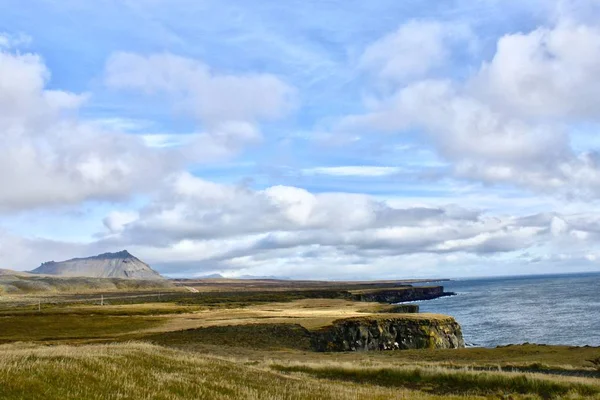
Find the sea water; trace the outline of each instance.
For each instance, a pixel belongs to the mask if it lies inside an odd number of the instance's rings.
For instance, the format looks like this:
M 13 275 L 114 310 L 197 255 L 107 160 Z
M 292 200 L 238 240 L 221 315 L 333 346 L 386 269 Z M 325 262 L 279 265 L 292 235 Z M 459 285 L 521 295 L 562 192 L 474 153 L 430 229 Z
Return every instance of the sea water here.
M 486 347 L 519 343 L 557 344 L 577 346 L 600 346 L 600 273 L 588 273 L 584 274 L 535 276 L 455 280 L 442 283 L 446 291 L 457 292 L 456 296 L 439 298 L 434 300 L 418 302 L 421 312 L 439 313 L 453 316 L 462 326 L 464 338 L 468 345 Z

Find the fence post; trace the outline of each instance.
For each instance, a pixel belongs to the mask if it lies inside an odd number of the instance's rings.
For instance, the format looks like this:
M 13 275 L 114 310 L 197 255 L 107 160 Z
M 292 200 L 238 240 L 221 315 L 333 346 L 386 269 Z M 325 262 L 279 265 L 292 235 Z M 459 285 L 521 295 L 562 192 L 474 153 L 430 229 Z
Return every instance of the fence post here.
M 101 296 L 101 306 L 103 306 L 104 305 L 103 296 L 102 294 Z

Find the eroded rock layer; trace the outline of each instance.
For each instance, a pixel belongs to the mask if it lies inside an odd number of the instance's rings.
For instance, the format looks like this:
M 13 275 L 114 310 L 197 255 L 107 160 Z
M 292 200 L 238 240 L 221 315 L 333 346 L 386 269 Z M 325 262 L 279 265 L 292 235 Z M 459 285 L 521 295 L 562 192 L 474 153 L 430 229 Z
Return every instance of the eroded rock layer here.
M 433 316 L 429 318 L 396 318 L 392 317 L 370 318 L 354 318 L 335 321 L 333 325 L 325 327 L 312 333 L 312 347 L 318 351 L 357 351 L 435 348 L 447 349 L 464 347 L 464 341 L 460 325 L 451 317 Z
M 392 303 L 398 303 L 402 302 L 428 300 L 446 296 L 455 295 L 451 292 L 445 292 L 443 286 L 409 286 L 407 287 L 388 289 L 381 289 L 358 291 L 353 294 L 352 299 L 356 301 Z

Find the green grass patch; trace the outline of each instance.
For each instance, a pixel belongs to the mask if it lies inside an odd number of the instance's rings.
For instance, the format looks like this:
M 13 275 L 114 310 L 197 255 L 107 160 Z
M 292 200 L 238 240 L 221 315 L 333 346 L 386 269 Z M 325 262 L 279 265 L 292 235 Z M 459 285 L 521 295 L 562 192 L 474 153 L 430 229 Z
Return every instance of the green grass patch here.
M 161 303 L 157 304 L 151 303 L 142 303 L 129 306 L 113 306 L 107 301 L 105 306 L 96 306 L 73 304 L 43 304 L 40 311 L 37 305 L 33 305 L 21 308 L 0 311 L 0 317 L 9 317 L 28 316 L 34 318 L 41 316 L 47 316 L 80 315 L 87 316 L 91 315 L 116 316 L 144 316 L 161 315 L 178 314 L 198 311 L 204 308 L 197 306 L 184 306 L 175 304 Z
M 79 339 L 105 338 L 117 335 L 157 326 L 163 322 L 161 320 L 141 317 L 119 317 L 96 315 L 41 315 L 37 316 L 28 316 L 0 317 L 0 341 L 4 342 Z
M 148 340 L 161 345 L 177 347 L 188 347 L 197 344 L 204 344 L 244 348 L 258 350 L 274 350 L 291 349 L 305 351 L 311 351 L 310 332 L 298 324 L 250 324 L 248 325 L 216 326 L 180 331 L 155 334 L 143 337 L 144 340 Z

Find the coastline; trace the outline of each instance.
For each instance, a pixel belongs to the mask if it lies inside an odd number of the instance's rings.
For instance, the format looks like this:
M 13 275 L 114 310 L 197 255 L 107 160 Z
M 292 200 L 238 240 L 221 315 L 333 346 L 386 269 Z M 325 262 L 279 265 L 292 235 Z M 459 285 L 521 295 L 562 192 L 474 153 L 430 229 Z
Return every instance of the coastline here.
M 502 277 L 467 279 L 453 279 L 445 284 L 445 290 L 455 292 L 457 296 L 443 297 L 435 301 L 418 300 L 410 303 L 419 305 L 421 312 L 433 312 L 452 316 L 462 325 L 466 344 L 481 348 L 493 348 L 521 343 L 539 343 L 543 345 L 564 345 L 574 347 L 600 347 L 600 310 L 597 305 L 600 304 L 600 294 L 597 289 L 600 285 L 600 272 L 586 272 L 569 274 L 533 275 L 518 277 Z M 578 287 L 577 291 L 573 293 L 572 287 Z

